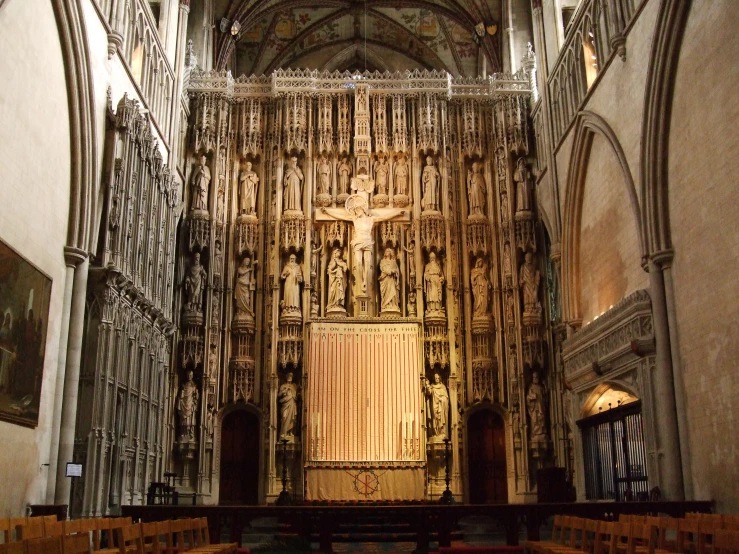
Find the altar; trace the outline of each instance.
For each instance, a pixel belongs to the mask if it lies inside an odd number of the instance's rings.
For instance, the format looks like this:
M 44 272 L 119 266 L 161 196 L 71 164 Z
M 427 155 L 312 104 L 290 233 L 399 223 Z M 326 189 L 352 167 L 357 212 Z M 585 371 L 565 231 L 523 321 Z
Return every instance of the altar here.
M 339 321 L 316 321 L 311 323 L 306 398 L 307 410 L 305 468 L 305 500 L 380 501 L 421 500 L 425 498 L 426 472 L 423 409 L 421 340 L 419 323 L 409 320 L 346 320 Z

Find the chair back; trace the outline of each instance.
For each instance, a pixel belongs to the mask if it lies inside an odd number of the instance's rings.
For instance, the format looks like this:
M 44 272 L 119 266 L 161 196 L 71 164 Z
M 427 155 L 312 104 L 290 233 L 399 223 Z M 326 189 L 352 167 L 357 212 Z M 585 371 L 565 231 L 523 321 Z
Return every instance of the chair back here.
M 711 546 L 711 554 L 735 554 L 739 553 L 739 531 L 736 530 L 720 529 L 715 532 Z
M 62 554 L 62 545 L 61 536 L 56 537 L 47 537 L 24 540 L 28 554 Z
M 124 525 L 116 528 L 116 533 L 118 544 L 120 554 L 144 554 L 143 547 L 143 543 L 140 524 L 133 524 L 129 525 Z
M 23 541 L 14 541 L 12 542 L 0 544 L 0 554 L 27 554 L 26 547 L 26 543 Z
M 62 542 L 62 546 L 63 554 L 90 554 L 91 550 L 90 538 L 88 534 L 84 533 L 76 533 L 74 534 L 68 534 L 63 537 Z
M 149 523 L 141 523 L 141 531 L 143 551 L 147 554 L 159 554 L 161 550 L 157 526 L 157 522 L 151 522 Z
M 43 538 L 44 536 L 44 522 L 42 517 L 29 517 L 25 524 L 18 527 L 18 540 L 25 540 Z

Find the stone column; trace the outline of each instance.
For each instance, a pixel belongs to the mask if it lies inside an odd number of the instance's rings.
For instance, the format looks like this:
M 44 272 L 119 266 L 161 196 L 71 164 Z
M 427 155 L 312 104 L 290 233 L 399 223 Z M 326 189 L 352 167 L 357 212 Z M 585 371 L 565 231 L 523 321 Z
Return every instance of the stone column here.
M 652 377 L 656 426 L 657 462 L 659 470 L 658 480 L 655 484 L 659 486 L 664 500 L 683 500 L 684 496 L 677 417 L 671 358 L 668 318 L 665 297 L 665 286 L 662 269 L 652 257 L 648 263 L 656 348 L 656 360 L 654 372 Z
M 57 463 L 57 475 L 54 502 L 58 504 L 66 504 L 70 503 L 71 480 L 65 475 L 66 463 L 72 461 L 74 446 L 78 391 L 84 327 L 85 305 L 89 264 L 89 259 L 86 254 L 76 249 L 68 248 L 64 252 L 68 262 L 78 260 L 74 271 L 72 291 L 68 311 L 69 322 L 69 329 L 67 345 L 63 395 L 61 411 L 58 458 Z M 65 314 L 68 306 L 64 306 Z
M 59 439 L 65 375 L 70 317 L 70 311 L 72 299 L 75 268 L 86 256 L 85 252 L 74 248 L 66 247 L 65 252 L 66 269 L 60 334 L 60 338 L 54 399 L 49 457 L 49 467 L 47 479 L 46 503 L 53 504 L 57 479 L 57 467 L 59 451 Z
M 678 433 L 680 441 L 680 454 L 682 466 L 683 483 L 685 499 L 690 500 L 694 499 L 692 476 L 692 467 L 688 432 L 687 409 L 685 401 L 685 390 L 678 346 L 677 325 L 677 318 L 675 310 L 675 300 L 674 287 L 671 269 L 674 252 L 671 250 L 657 253 L 651 257 L 661 265 L 664 282 L 672 366 L 672 370 L 677 418 Z

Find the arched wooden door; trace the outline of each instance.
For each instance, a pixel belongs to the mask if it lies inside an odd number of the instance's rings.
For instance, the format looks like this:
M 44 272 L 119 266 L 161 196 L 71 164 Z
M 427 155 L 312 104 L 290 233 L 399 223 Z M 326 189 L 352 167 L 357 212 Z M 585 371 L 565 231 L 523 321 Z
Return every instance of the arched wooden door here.
M 490 410 L 481 410 L 472 415 L 468 421 L 468 439 L 469 485 L 470 503 L 507 503 L 507 484 L 505 434 L 505 427 L 501 416 Z
M 225 416 L 222 422 L 220 452 L 221 456 L 220 469 L 219 504 L 258 504 L 259 456 L 259 420 L 255 415 L 243 410 L 237 410 Z

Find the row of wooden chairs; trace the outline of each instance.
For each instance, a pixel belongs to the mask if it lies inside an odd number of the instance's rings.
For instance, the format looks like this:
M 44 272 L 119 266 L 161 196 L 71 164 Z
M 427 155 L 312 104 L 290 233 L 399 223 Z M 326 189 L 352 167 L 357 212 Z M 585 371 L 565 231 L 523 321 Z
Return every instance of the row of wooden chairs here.
M 236 552 L 238 544 L 210 544 L 206 518 L 172 520 L 150 523 L 132 523 L 131 518 L 96 518 L 58 522 L 53 515 L 40 526 L 33 522 L 19 523 L 14 530 L 8 526 L 5 542 L 0 545 L 0 554 L 179 554 L 183 552 L 194 554 L 227 554 Z
M 732 552 L 739 554 L 739 527 L 724 527 L 732 521 L 714 518 L 710 521 L 695 517 L 681 519 L 644 516 L 620 516 L 618 523 L 586 519 L 569 516 L 555 516 L 551 541 L 527 541 L 524 545 L 525 554 L 662 554 L 671 553 L 694 554 L 728 554 Z

